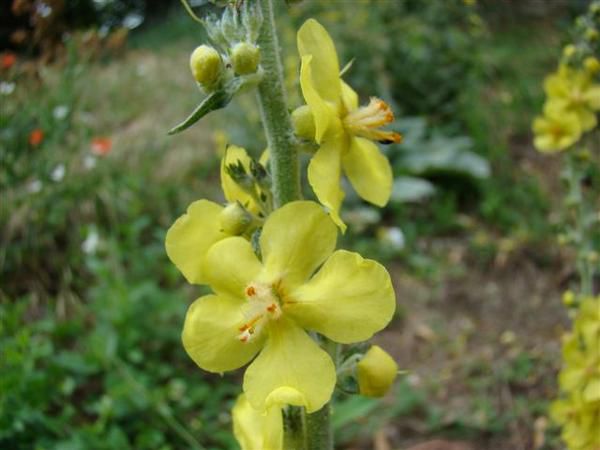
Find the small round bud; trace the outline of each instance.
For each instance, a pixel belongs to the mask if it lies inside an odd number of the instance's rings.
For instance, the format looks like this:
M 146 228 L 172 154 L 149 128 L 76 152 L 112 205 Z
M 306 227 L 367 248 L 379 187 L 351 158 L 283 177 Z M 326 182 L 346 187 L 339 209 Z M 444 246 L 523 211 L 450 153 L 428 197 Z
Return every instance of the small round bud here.
M 237 236 L 243 234 L 249 227 L 252 223 L 252 217 L 239 203 L 235 202 L 227 205 L 220 214 L 220 224 L 223 231 L 228 234 Z
M 584 62 L 583 62 L 585 70 L 592 76 L 598 74 L 600 71 L 600 61 L 595 57 L 592 56 L 585 58 Z
M 590 41 L 594 41 L 598 40 L 599 36 L 599 32 L 595 29 L 593 28 L 589 28 L 585 31 L 585 35 L 586 39 Z
M 572 306 L 575 302 L 575 295 L 572 291 L 568 290 L 569 291 L 564 292 L 562 296 L 562 301 L 565 306 Z
M 213 89 L 220 79 L 223 68 L 223 64 L 220 54 L 213 48 L 206 45 L 201 45 L 194 50 L 190 58 L 190 67 L 194 77 L 200 85 L 209 91 Z
M 314 140 L 316 131 L 313 115 L 308 105 L 304 105 L 297 108 L 293 111 L 291 116 L 295 134 L 300 137 L 305 139 Z
M 231 54 L 231 60 L 235 74 L 244 75 L 255 73 L 257 71 L 260 60 L 260 52 L 257 46 L 248 43 L 242 42 L 236 44 L 233 48 Z
M 568 59 L 569 58 L 570 58 L 575 54 L 577 50 L 575 46 L 571 44 L 567 45 L 566 45 L 563 50 L 563 56 Z
M 383 397 L 392 385 L 398 373 L 398 367 L 396 363 L 388 353 L 384 351 L 381 347 L 375 345 L 370 348 L 362 359 L 357 363 L 357 379 L 359 386 L 359 391 L 361 395 L 372 397 Z

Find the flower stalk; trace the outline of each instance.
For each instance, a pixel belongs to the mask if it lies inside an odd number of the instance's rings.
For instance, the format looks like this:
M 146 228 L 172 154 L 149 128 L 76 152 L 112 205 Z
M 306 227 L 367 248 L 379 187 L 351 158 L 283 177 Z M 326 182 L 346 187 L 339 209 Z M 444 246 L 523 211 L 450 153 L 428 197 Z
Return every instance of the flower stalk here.
M 270 161 L 272 176 L 274 203 L 276 208 L 301 197 L 298 157 L 298 153 L 287 103 L 283 80 L 283 68 L 280 56 L 280 49 L 277 36 L 275 21 L 273 0 L 260 0 L 264 21 L 258 41 L 261 53 L 261 64 L 264 70 L 264 76 L 258 87 L 258 98 L 263 126 L 265 131 L 270 152 Z
M 272 187 L 275 209 L 301 197 L 298 154 L 291 118 L 288 108 L 283 80 L 283 68 L 280 57 L 280 50 L 277 35 L 273 0 L 260 0 L 264 21 L 258 41 L 260 47 L 264 76 L 258 87 L 258 100 L 263 124 L 270 153 L 270 165 L 272 177 Z M 290 414 L 286 415 L 284 434 L 285 449 L 294 450 L 326 450 L 333 449 L 333 439 L 330 421 L 330 408 L 329 403 L 313 414 L 305 414 L 294 408 L 290 408 Z

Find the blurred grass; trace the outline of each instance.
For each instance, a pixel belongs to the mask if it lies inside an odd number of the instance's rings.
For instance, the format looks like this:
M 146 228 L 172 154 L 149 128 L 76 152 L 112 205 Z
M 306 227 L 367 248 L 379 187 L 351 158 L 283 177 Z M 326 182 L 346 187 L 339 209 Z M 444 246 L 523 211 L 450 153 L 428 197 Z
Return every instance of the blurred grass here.
M 3 179 L 0 311 L 0 447 L 39 450 L 234 448 L 228 407 L 239 390 L 238 374 L 220 378 L 198 370 L 184 353 L 178 339 L 187 303 L 201 292 L 186 285 L 163 252 L 164 232 L 190 201 L 202 197 L 220 199 L 213 121 L 171 138 L 165 132 L 194 108 L 201 97 L 188 73 L 188 54 L 204 37 L 200 27 L 178 11 L 132 37 L 128 53 L 108 61 L 90 61 L 74 54 L 68 66 L 40 67 L 39 78 L 15 74 L 16 91 L 7 98 L 1 113 L 2 140 L 18 158 L 19 177 Z M 401 254 L 386 255 L 371 232 L 349 238 L 349 245 L 369 251 L 372 256 L 394 258 L 397 272 L 409 271 L 418 277 L 442 279 L 475 270 L 464 260 L 458 266 L 442 240 L 451 236 L 462 240 L 484 268 L 502 252 L 504 243 L 511 240 L 527 244 L 547 241 L 550 229 L 547 219 L 554 183 L 545 163 L 538 159 L 530 144 L 529 125 L 542 100 L 541 81 L 557 57 L 561 33 L 552 27 L 519 25 L 492 33 L 481 42 L 481 58 L 474 69 L 474 82 L 464 84 L 449 129 L 472 136 L 476 152 L 490 159 L 494 175 L 476 186 L 451 179 L 429 203 L 393 208 L 384 212 L 383 222 L 400 225 L 408 238 L 408 248 Z M 535 377 L 548 377 L 552 367 L 542 356 L 538 366 L 527 352 L 499 364 L 500 374 L 465 369 L 467 389 L 456 398 L 463 402 L 456 414 L 451 404 L 435 403 L 435 392 L 447 386 L 402 381 L 382 409 L 360 400 L 340 404 L 335 419 L 342 442 L 369 442 L 366 433 L 406 420 L 403 439 L 442 434 L 476 439 L 501 438 L 518 421 L 530 422 L 544 413 L 548 392 L 526 391 L 516 397 L 517 407 L 506 412 L 492 397 L 497 387 Z M 108 136 L 114 145 L 110 155 L 95 158 L 95 168 L 85 168 L 92 137 Z M 28 133 L 39 126 L 46 134 L 39 148 L 27 144 Z M 58 182 L 50 175 L 58 164 L 65 164 L 67 174 Z M 70 109 L 66 119 L 56 119 L 54 109 L 64 105 Z M 91 251 L 83 245 L 95 234 L 99 243 Z M 360 71 L 355 80 L 360 91 L 370 93 L 362 80 Z M 35 180 L 43 184 L 39 193 L 30 189 Z M 234 123 L 227 110 L 218 119 Z M 474 359 L 473 366 L 488 364 L 486 360 Z M 260 141 L 253 141 L 253 150 L 260 150 Z M 376 409 L 370 421 L 363 416 Z

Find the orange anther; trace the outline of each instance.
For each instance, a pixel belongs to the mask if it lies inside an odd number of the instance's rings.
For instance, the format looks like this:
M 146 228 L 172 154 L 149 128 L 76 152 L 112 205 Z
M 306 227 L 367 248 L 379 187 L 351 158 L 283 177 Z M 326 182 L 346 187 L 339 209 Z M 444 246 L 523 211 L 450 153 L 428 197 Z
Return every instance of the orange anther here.
M 254 286 L 248 286 L 246 290 L 246 295 L 251 297 L 252 296 L 256 295 L 256 290 Z
M 271 312 L 269 313 L 274 313 L 276 311 L 277 307 L 275 303 L 272 304 L 267 307 L 267 311 Z

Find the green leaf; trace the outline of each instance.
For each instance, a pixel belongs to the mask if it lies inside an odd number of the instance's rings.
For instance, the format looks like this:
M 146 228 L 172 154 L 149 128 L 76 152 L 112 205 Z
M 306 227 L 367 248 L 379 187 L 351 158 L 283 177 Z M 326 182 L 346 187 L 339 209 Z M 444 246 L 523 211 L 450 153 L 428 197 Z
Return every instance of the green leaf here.
M 362 418 L 366 416 L 377 407 L 380 402 L 376 399 L 359 396 L 353 396 L 346 400 L 337 404 L 333 412 L 332 423 L 334 429 L 336 430 L 345 426 L 357 419 Z
M 234 92 L 223 89 L 221 89 L 212 93 L 204 99 L 188 118 L 176 126 L 169 130 L 168 134 L 173 135 L 185 130 L 197 122 L 206 115 L 211 112 L 225 107 L 232 99 Z

